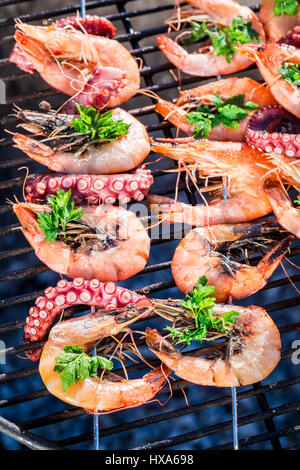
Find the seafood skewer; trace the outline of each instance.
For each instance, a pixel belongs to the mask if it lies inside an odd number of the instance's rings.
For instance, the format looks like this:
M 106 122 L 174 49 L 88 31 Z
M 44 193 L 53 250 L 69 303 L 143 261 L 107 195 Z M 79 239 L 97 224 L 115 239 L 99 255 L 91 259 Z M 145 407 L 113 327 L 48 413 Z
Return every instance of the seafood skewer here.
M 39 366 L 40 375 L 49 392 L 58 398 L 70 404 L 84 408 L 92 412 L 111 410 L 140 405 L 152 399 L 164 384 L 170 372 L 166 367 L 162 366 L 147 373 L 142 378 L 130 380 L 123 378 L 111 373 L 106 373 L 101 377 L 90 376 L 75 382 L 64 391 L 60 374 L 57 370 L 58 362 L 66 347 L 73 345 L 85 351 L 95 342 L 112 335 L 116 335 L 138 319 L 146 316 L 153 307 L 138 307 L 112 314 L 106 314 L 102 311 L 85 315 L 79 318 L 61 322 L 53 327 L 50 333 L 49 338 L 43 349 Z
M 161 361 L 181 378 L 199 385 L 223 387 L 244 386 L 260 381 L 269 375 L 279 362 L 280 358 L 281 345 L 279 331 L 270 317 L 263 308 L 252 306 L 245 307 L 222 304 L 216 304 L 214 310 L 221 318 L 233 310 L 239 313 L 230 331 L 227 335 L 228 340 L 210 347 L 198 350 L 194 357 L 189 353 L 184 355 L 179 351 L 157 331 L 147 327 L 146 332 L 146 341 L 149 348 Z
M 115 107 L 135 95 L 140 85 L 140 77 L 137 63 L 124 46 L 117 41 L 103 36 L 96 36 L 84 33 L 80 31 L 63 29 L 54 25 L 50 27 L 36 26 L 18 22 L 15 37 L 16 41 L 22 52 L 28 59 L 46 82 L 59 91 L 73 97 L 64 108 L 66 112 L 72 113 L 76 110 L 75 103 L 79 103 L 86 106 L 93 106 L 99 109 L 105 107 Z
M 122 204 L 126 204 L 132 199 L 140 201 L 144 198 L 153 182 L 153 178 L 150 171 L 142 167 L 128 174 L 98 175 L 75 175 L 59 173 L 55 174 L 42 174 L 30 176 L 25 189 L 28 202 L 39 203 L 47 200 L 49 196 L 57 194 L 57 189 L 67 190 L 71 189 L 72 199 L 78 204 L 85 202 L 92 205 L 102 203 L 109 204 L 113 204 L 118 201 Z
M 150 247 L 150 240 L 145 228 L 139 220 L 133 213 L 122 208 L 109 205 L 93 206 L 87 206 L 79 210 L 83 212 L 79 219 L 66 225 L 64 230 L 60 227 L 53 227 L 52 222 L 45 219 L 41 226 L 41 219 L 38 220 L 38 214 L 54 213 L 49 205 L 38 205 L 26 203 L 17 203 L 13 205 L 13 209 L 21 224 L 23 233 L 33 248 L 37 257 L 51 269 L 59 273 L 64 274 L 72 278 L 82 277 L 87 280 L 95 278 L 101 281 L 115 281 L 127 279 L 143 269 L 147 263 Z M 56 229 L 55 237 L 52 237 L 53 229 Z
M 67 173 L 84 174 L 88 173 L 94 175 L 116 173 L 131 170 L 140 164 L 149 153 L 150 149 L 149 137 L 143 124 L 121 108 L 116 108 L 111 112 L 111 117 L 104 116 L 103 132 L 114 132 L 113 127 L 120 122 L 119 129 L 120 135 L 101 138 L 92 139 L 90 133 L 76 132 L 73 126 L 75 116 L 57 114 L 53 111 L 41 113 L 16 109 L 16 116 L 26 122 L 20 126 L 33 133 L 37 133 L 46 137 L 43 142 L 19 133 L 14 134 L 13 139 L 15 146 L 24 152 L 31 158 L 46 166 L 53 171 Z M 87 114 L 94 108 L 85 108 Z M 95 121 L 101 124 L 101 115 L 97 121 L 95 116 Z
M 229 31 L 239 29 L 239 25 L 242 24 L 243 38 L 243 43 L 255 42 L 264 42 L 265 38 L 265 34 L 262 25 L 256 16 L 250 8 L 241 5 L 233 0 L 187 0 L 185 1 L 202 14 L 202 24 L 196 23 L 195 35 L 198 35 L 201 39 L 208 36 L 212 39 L 213 46 L 219 41 L 221 35 L 224 44 L 230 42 Z M 181 46 L 169 37 L 162 35 L 158 35 L 157 40 L 158 46 L 164 54 L 177 68 L 190 75 L 203 76 L 209 77 L 213 76 L 230 74 L 247 68 L 252 64 L 249 60 L 238 53 L 234 47 L 239 41 L 231 42 L 226 56 L 222 49 L 210 46 L 202 48 L 207 49 L 206 53 L 201 51 L 190 54 Z M 218 26 L 224 27 L 219 31 Z M 185 15 L 184 22 L 188 21 Z M 193 11 L 191 11 L 191 17 L 193 17 Z M 247 35 L 243 33 L 248 30 Z
M 233 77 L 202 85 L 196 88 L 181 92 L 175 104 L 161 99 L 159 99 L 155 110 L 170 122 L 189 136 L 192 136 L 197 128 L 196 124 L 189 124 L 189 115 L 191 121 L 193 116 L 193 112 L 197 112 L 198 107 L 208 106 L 207 114 L 210 113 L 216 115 L 218 110 L 213 103 L 216 99 L 216 93 L 225 104 L 228 99 L 232 103 L 243 96 L 243 100 L 246 104 L 252 102 L 252 111 L 250 108 L 245 112 L 244 110 L 243 117 L 238 122 L 239 127 L 232 128 L 231 122 L 225 127 L 223 123 L 213 126 L 207 136 L 211 140 L 225 141 L 227 140 L 241 142 L 245 141 L 245 136 L 246 130 L 250 117 L 255 109 L 254 104 L 258 107 L 262 107 L 275 104 L 276 102 L 269 90 L 257 82 L 250 78 L 246 77 L 241 78 Z M 242 112 L 243 107 L 236 111 Z M 225 113 L 224 107 L 221 111 Z M 250 115 L 245 117 L 248 113 Z
M 35 302 L 35 306 L 31 307 L 27 316 L 24 331 L 24 344 L 33 344 L 44 339 L 54 320 L 67 308 L 77 305 L 87 305 L 101 309 L 110 310 L 134 305 L 139 306 L 144 306 L 151 305 L 151 301 L 144 296 L 135 293 L 110 282 L 101 283 L 98 279 L 92 279 L 88 281 L 81 278 L 76 278 L 72 281 L 60 280 L 55 287 L 49 287 L 45 290 L 44 295 L 37 298 Z M 40 357 L 41 349 L 26 351 L 26 355 L 34 362 Z
M 172 273 L 176 284 L 183 293 L 191 292 L 200 277 L 205 276 L 210 284 L 215 286 L 214 296 L 218 302 L 224 302 L 230 299 L 243 299 L 262 289 L 276 269 L 291 245 L 293 237 L 286 234 L 285 238 L 280 241 L 270 243 L 278 233 L 278 225 L 271 222 L 261 222 L 261 223 L 226 225 L 218 225 L 195 229 L 188 233 L 176 248 L 171 265 Z M 241 251 L 245 250 L 250 251 L 251 246 L 257 256 L 260 249 L 266 253 L 258 263 L 256 267 L 234 260 L 231 255 L 234 250 Z
M 114 37 L 116 28 L 113 25 L 107 18 L 94 15 L 88 15 L 84 18 L 78 16 L 68 17 L 59 19 L 54 22 L 50 22 L 48 26 L 54 25 L 54 27 L 70 30 L 78 30 L 90 34 L 108 37 L 112 39 Z M 17 44 L 15 44 L 9 59 L 11 62 L 16 64 L 20 69 L 31 73 L 36 70 L 30 61 L 24 53 L 22 53 L 22 48 Z

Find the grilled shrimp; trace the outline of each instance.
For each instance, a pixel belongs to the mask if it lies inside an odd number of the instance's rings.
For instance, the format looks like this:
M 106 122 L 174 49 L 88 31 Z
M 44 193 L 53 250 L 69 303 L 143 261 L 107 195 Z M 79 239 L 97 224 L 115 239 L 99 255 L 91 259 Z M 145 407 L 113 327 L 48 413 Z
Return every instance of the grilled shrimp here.
M 274 15 L 275 0 L 262 0 L 259 14 L 259 18 L 264 27 L 266 34 L 267 38 L 271 41 L 275 41 L 276 42 L 286 35 L 289 31 L 293 30 L 296 26 L 300 25 L 300 14 L 299 7 L 297 12 L 293 15 L 286 14 L 278 15 Z
M 299 208 L 293 207 L 291 202 L 280 184 L 275 181 L 271 181 L 267 180 L 265 183 L 265 190 L 271 204 L 274 212 L 280 225 L 288 231 L 293 234 L 300 239 L 300 212 Z
M 96 175 L 101 174 L 107 174 L 127 171 L 132 169 L 142 162 L 147 156 L 150 150 L 149 138 L 145 127 L 138 120 L 121 108 L 117 108 L 112 111 L 113 120 L 122 120 L 129 125 L 128 134 L 120 136 L 118 140 L 110 142 L 90 141 L 88 135 L 75 132 L 71 124 L 73 116 L 51 112 L 45 113 L 17 110 L 16 116 L 26 121 L 21 126 L 33 133 L 39 133 L 47 137 L 50 145 L 19 133 L 14 134 L 13 139 L 15 146 L 24 152 L 31 158 L 46 166 L 53 171 L 59 172 L 83 174 L 87 173 Z
M 86 15 L 85 20 L 79 16 L 76 16 L 58 19 L 52 24 L 57 28 L 62 28 L 70 30 L 74 29 L 85 32 L 88 34 L 103 36 L 113 38 L 115 34 L 115 28 L 111 22 L 107 18 L 94 15 Z M 31 73 L 36 70 L 30 61 L 22 51 L 22 49 L 16 42 L 10 56 L 9 61 L 16 64 L 20 69 Z
M 171 265 L 173 277 L 177 286 L 185 293 L 191 292 L 200 278 L 205 275 L 209 284 L 215 286 L 214 296 L 218 302 L 224 302 L 230 297 L 234 299 L 242 299 L 247 297 L 263 288 L 267 283 L 268 278 L 272 275 L 286 253 L 293 239 L 292 235 L 288 236 L 271 247 L 255 267 L 231 259 L 232 250 L 242 251 L 252 249 L 256 255 L 258 250 L 263 247 L 267 247 L 268 239 L 278 233 L 278 225 L 262 221 L 261 223 L 226 225 L 218 225 L 202 228 L 197 228 L 188 233 L 175 250 Z
M 93 412 L 111 410 L 140 405 L 152 399 L 163 386 L 170 371 L 164 365 L 151 371 L 139 379 L 130 380 L 111 373 L 105 373 L 102 378 L 89 377 L 70 386 L 65 392 L 62 388 L 60 374 L 53 370 L 56 364 L 55 358 L 63 352 L 65 346 L 76 345 L 86 350 L 94 343 L 111 335 L 116 335 L 138 319 L 146 315 L 153 308 L 137 307 L 115 314 L 108 314 L 104 311 L 100 311 L 67 321 L 60 322 L 52 328 L 47 342 L 44 347 L 40 361 L 39 370 L 42 379 L 49 392 L 60 399 L 75 406 L 81 407 Z
M 149 328 L 146 329 L 146 341 L 148 346 L 161 361 L 181 378 L 199 385 L 225 387 L 250 385 L 263 379 L 269 375 L 277 365 L 280 359 L 281 351 L 281 344 L 279 331 L 270 317 L 263 308 L 255 306 L 242 307 L 225 304 L 217 304 L 213 310 L 221 316 L 228 312 L 233 310 L 239 313 L 228 340 L 209 347 L 197 350 L 194 355 L 181 353 L 157 331 Z
M 25 203 L 14 204 L 13 208 L 22 226 L 22 231 L 34 250 L 37 257 L 51 269 L 59 273 L 64 274 L 71 278 L 82 277 L 87 280 L 93 278 L 103 281 L 117 281 L 126 279 L 143 269 L 147 262 L 150 248 L 150 240 L 146 231 L 142 224 L 133 213 L 122 208 L 107 205 L 83 207 L 84 212 L 82 218 L 71 224 L 71 228 L 66 230 L 65 234 L 59 235 L 55 241 L 47 242 L 37 219 L 37 212 L 51 212 L 50 206 Z
M 250 78 L 246 77 L 241 78 L 233 77 L 202 85 L 193 89 L 182 91 L 177 100 L 176 104 L 160 99 L 156 106 L 156 111 L 163 116 L 175 126 L 181 130 L 189 136 L 193 135 L 195 125 L 189 125 L 185 115 L 200 105 L 211 105 L 211 97 L 218 92 L 224 101 L 237 95 L 241 94 L 245 94 L 245 101 L 255 101 L 261 108 L 268 105 L 277 104 L 269 90 L 257 82 Z M 226 140 L 242 142 L 245 141 L 245 131 L 252 112 L 249 116 L 239 121 L 240 129 L 235 129 L 224 127 L 223 124 L 213 127 L 208 137 L 211 140 L 225 141 Z
M 70 96 L 75 96 L 64 109 L 68 112 L 74 112 L 76 102 L 86 106 L 92 106 L 99 108 L 117 106 L 135 95 L 140 85 L 140 77 L 137 63 L 128 51 L 117 41 L 105 37 L 86 34 L 80 31 L 58 28 L 54 25 L 49 27 L 35 26 L 18 22 L 15 38 L 23 53 L 29 60 L 45 81 L 54 88 Z
M 225 56 L 217 56 L 211 49 L 206 53 L 197 52 L 190 54 L 182 47 L 168 36 L 158 35 L 157 40 L 158 46 L 168 59 L 172 63 L 179 69 L 188 74 L 192 75 L 209 77 L 213 76 L 230 74 L 247 68 L 251 65 L 251 61 L 242 56 L 238 52 L 234 54 L 230 63 L 226 60 Z M 226 27 L 230 26 L 235 18 L 240 17 L 247 22 L 251 22 L 253 28 L 258 34 L 260 42 L 263 42 L 265 38 L 263 27 L 256 16 L 250 8 L 241 5 L 233 0 L 185 0 L 193 7 L 199 10 L 203 13 L 203 19 L 210 24 L 221 25 Z
M 244 143 L 230 142 L 221 142 L 205 140 L 194 140 L 188 138 L 184 139 L 175 139 L 168 143 L 154 142 L 152 147 L 154 151 L 186 164 L 191 172 L 199 172 L 200 176 L 219 177 L 223 176 L 227 177 L 227 199 L 223 199 L 221 191 L 206 205 L 191 206 L 162 196 L 148 195 L 147 200 L 154 210 L 160 212 L 159 218 L 171 223 L 176 222 L 199 226 L 246 222 L 265 216 L 271 212 L 272 208 L 263 186 L 266 174 L 272 167 L 266 157 Z
M 258 48 L 254 46 L 246 45 L 239 47 L 239 51 L 246 56 L 256 62 L 259 69 L 271 92 L 281 106 L 299 118 L 300 118 L 300 93 L 297 84 L 290 84 L 283 78 L 280 72 L 280 69 L 285 62 L 296 64 L 300 64 L 300 49 L 284 44 L 280 44 L 269 42 Z

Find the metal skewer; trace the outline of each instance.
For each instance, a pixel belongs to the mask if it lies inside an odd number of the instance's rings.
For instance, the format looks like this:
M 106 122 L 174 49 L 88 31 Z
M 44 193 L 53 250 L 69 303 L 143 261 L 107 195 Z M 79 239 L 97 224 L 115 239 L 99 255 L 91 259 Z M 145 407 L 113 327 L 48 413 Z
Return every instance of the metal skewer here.
M 237 404 L 237 400 L 236 387 L 231 387 L 232 407 L 232 412 L 233 434 L 233 450 L 238 450 L 239 448 L 238 431 L 238 421 Z M 222 177 L 222 181 L 223 199 L 226 200 L 227 199 L 226 186 L 226 177 Z M 232 302 L 231 295 L 228 302 L 230 303 Z
M 239 448 L 238 431 L 238 421 L 237 404 L 237 400 L 236 387 L 231 387 L 232 407 L 232 412 L 233 434 L 233 450 L 238 450 Z M 223 199 L 225 200 L 227 199 L 226 186 L 226 177 L 222 177 L 222 185 Z M 221 75 L 217 75 L 217 80 L 221 79 Z M 230 304 L 231 302 L 232 298 L 231 300 L 230 298 Z
M 99 428 L 99 417 L 96 413 L 93 417 L 93 425 L 94 449 L 96 450 L 100 450 Z M 85 19 L 86 15 L 86 9 L 85 0 L 81 0 L 80 5 L 81 3 L 81 15 L 82 19 Z M 97 355 L 96 348 L 94 346 L 93 351 L 93 356 Z M 95 307 L 91 307 L 91 313 L 95 312 Z

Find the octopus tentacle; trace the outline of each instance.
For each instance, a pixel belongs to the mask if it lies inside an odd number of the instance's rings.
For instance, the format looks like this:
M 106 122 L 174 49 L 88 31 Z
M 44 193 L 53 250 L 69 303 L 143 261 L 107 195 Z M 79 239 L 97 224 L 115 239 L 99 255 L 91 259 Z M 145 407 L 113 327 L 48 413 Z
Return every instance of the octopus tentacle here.
M 37 202 L 46 200 L 50 196 L 56 194 L 58 189 L 68 190 L 71 188 L 72 197 L 77 204 L 84 202 L 91 204 L 98 204 L 102 202 L 108 204 L 113 204 L 118 201 L 122 204 L 126 204 L 132 199 L 140 201 L 146 196 L 153 182 L 153 178 L 150 171 L 142 167 L 129 174 L 95 175 L 65 174 L 61 173 L 53 174 L 39 174 L 30 179 L 26 187 L 27 199 L 30 202 Z
M 71 27 L 77 30 L 82 31 L 81 25 L 87 33 L 92 35 L 103 36 L 113 38 L 115 34 L 116 29 L 112 23 L 108 19 L 104 17 L 100 17 L 96 15 L 87 15 L 84 19 L 80 17 L 75 16 L 62 18 L 57 20 L 54 24 L 56 27 L 63 28 Z
M 297 48 L 300 48 L 300 26 L 298 25 L 299 26 L 295 26 L 293 30 L 288 31 L 288 33 L 278 41 L 281 44 L 287 44 L 293 46 Z
M 269 153 L 274 152 L 279 155 L 283 154 L 292 157 L 300 157 L 300 120 L 290 113 L 278 105 L 271 105 L 262 108 L 253 114 L 250 118 L 246 132 L 246 140 L 249 146 L 263 152 Z
M 143 296 L 119 286 L 112 282 L 107 282 L 103 283 L 96 279 L 88 281 L 81 278 L 76 278 L 72 281 L 60 280 L 55 287 L 48 287 L 44 292 L 44 296 L 38 297 L 35 302 L 35 306 L 31 307 L 25 323 L 24 334 L 24 343 L 27 344 L 36 342 L 44 339 L 54 319 L 65 309 L 75 305 L 85 305 L 94 306 L 102 309 L 121 308 L 131 304 L 143 306 L 150 305 L 152 301 Z M 27 356 L 34 362 L 40 357 L 41 349 L 26 351 Z

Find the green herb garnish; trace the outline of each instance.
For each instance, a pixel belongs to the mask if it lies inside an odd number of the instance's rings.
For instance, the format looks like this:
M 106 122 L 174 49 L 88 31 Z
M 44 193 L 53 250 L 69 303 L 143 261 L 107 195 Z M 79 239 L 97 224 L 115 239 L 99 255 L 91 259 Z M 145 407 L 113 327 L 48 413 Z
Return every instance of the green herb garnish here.
M 213 286 L 209 286 L 207 279 L 204 275 L 198 281 L 193 291 L 186 295 L 186 299 L 180 303 L 184 308 L 192 312 L 195 324 L 195 328 L 184 328 L 182 331 L 171 327 L 167 327 L 171 334 L 173 340 L 175 340 L 179 343 L 185 343 L 188 345 L 195 340 L 201 343 L 209 334 L 216 333 L 228 333 L 231 329 L 239 313 L 233 310 L 225 313 L 221 317 L 213 310 L 215 306 L 215 298 L 211 296 L 216 288 Z
M 273 10 L 275 16 L 280 16 L 284 14 L 293 15 L 295 15 L 298 11 L 299 6 L 298 4 L 298 0 L 275 0 L 275 4 Z
M 92 107 L 89 108 L 79 104 L 75 104 L 80 115 L 80 118 L 72 119 L 72 125 L 75 131 L 79 132 L 82 134 L 90 134 L 90 140 L 95 140 L 95 139 L 108 142 L 116 140 L 123 135 L 127 135 L 130 124 L 125 123 L 123 120 L 118 120 L 114 121 L 112 118 L 112 112 L 111 110 L 104 113 L 100 116 L 99 111 Z
M 240 128 L 239 120 L 243 119 L 248 116 L 248 112 L 258 109 L 260 107 L 257 103 L 250 101 L 244 102 L 245 98 L 245 94 L 240 94 L 228 99 L 225 102 L 219 94 L 215 94 L 211 98 L 213 108 L 207 105 L 203 106 L 198 106 L 195 111 L 186 114 L 185 117 L 190 125 L 195 125 L 194 134 L 193 133 L 194 138 L 206 138 L 214 127 L 222 124 L 227 128 L 231 128 L 236 129 Z
M 207 36 L 211 39 L 213 50 L 217 56 L 225 56 L 228 63 L 231 63 L 232 56 L 238 51 L 234 46 L 241 44 L 246 44 L 253 41 L 255 42 L 259 42 L 259 35 L 252 27 L 251 22 L 245 22 L 241 16 L 234 18 L 230 27 L 223 28 L 214 26 L 207 26 L 206 22 L 198 23 L 193 21 L 189 23 L 193 29 L 188 40 L 189 43 L 197 42 L 203 39 Z
M 44 232 L 45 238 L 48 243 L 51 241 L 55 241 L 59 232 L 65 232 L 68 223 L 74 220 L 82 218 L 83 213 L 83 209 L 74 209 L 74 202 L 71 198 L 71 188 L 66 192 L 60 189 L 57 190 L 57 195 L 52 195 L 47 202 L 52 206 L 52 210 L 49 214 L 48 212 L 38 213 L 37 217 L 39 222 L 39 226 Z
M 77 384 L 79 380 L 84 380 L 88 377 L 97 377 L 97 371 L 98 367 L 110 370 L 114 367 L 112 361 L 100 356 L 95 356 L 91 357 L 86 354 L 81 347 L 75 345 L 73 346 L 64 346 L 64 352 L 55 358 L 56 364 L 53 370 L 61 374 L 62 387 L 64 392 L 72 385 Z
M 280 73 L 285 81 L 292 85 L 299 85 L 300 83 L 300 64 L 298 64 L 292 63 L 287 61 L 283 63 L 279 70 Z
M 300 199 L 297 199 L 295 200 L 294 201 L 295 204 L 300 205 Z

